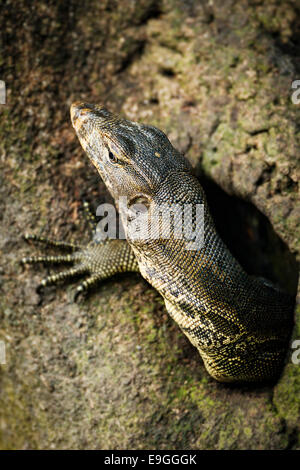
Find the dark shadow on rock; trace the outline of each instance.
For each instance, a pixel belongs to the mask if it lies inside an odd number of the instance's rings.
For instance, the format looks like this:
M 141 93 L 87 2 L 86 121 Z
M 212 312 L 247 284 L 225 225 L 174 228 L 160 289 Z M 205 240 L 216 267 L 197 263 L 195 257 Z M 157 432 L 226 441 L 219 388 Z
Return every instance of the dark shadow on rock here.
M 299 267 L 294 255 L 292 254 L 287 246 L 276 233 L 267 217 L 264 215 L 252 204 L 236 197 L 229 195 L 211 180 L 201 177 L 200 181 L 206 193 L 209 207 L 215 222 L 217 230 L 223 240 L 226 244 L 233 255 L 240 263 L 248 274 L 263 277 L 271 281 L 287 292 L 292 295 L 296 295 L 297 289 L 299 271 Z

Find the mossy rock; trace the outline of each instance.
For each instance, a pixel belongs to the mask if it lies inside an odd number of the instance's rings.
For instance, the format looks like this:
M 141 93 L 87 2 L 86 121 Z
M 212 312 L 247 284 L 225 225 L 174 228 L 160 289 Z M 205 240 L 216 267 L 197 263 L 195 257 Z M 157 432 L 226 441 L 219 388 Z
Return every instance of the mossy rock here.
M 1 105 L 0 154 L 0 214 L 2 225 L 0 240 L 1 271 L 0 338 L 6 344 L 6 364 L 1 366 L 0 416 L 0 447 L 4 449 L 72 448 L 135 449 L 271 449 L 300 448 L 299 391 L 300 366 L 291 362 L 292 348 L 288 351 L 286 366 L 278 383 L 259 386 L 231 386 L 219 384 L 209 377 L 198 354 L 168 316 L 160 296 L 137 275 L 128 275 L 106 282 L 78 305 L 73 302 L 73 287 L 50 288 L 38 295 L 35 288 L 46 269 L 23 270 L 17 261 L 33 251 L 21 238 L 22 232 L 45 233 L 63 239 L 87 239 L 86 228 L 80 214 L 81 200 L 88 199 L 94 207 L 105 200 L 110 201 L 108 193 L 84 155 L 70 125 L 69 106 L 75 100 L 102 102 L 113 111 L 126 114 L 129 118 L 156 125 L 166 132 L 176 147 L 185 152 L 211 196 L 213 207 L 218 193 L 219 217 L 224 210 L 242 217 L 251 247 L 263 238 L 267 244 L 255 256 L 242 248 L 242 236 L 230 235 L 255 275 L 267 271 L 294 292 L 300 253 L 298 184 L 299 178 L 299 108 L 291 102 L 291 84 L 299 71 L 293 46 L 299 39 L 299 8 L 294 1 L 262 1 L 182 2 L 178 0 L 119 2 L 89 0 L 85 6 L 52 1 L 29 6 L 25 0 L 3 8 L 1 19 L 1 77 L 7 84 L 7 105 Z M 292 340 L 300 339 L 299 314 Z

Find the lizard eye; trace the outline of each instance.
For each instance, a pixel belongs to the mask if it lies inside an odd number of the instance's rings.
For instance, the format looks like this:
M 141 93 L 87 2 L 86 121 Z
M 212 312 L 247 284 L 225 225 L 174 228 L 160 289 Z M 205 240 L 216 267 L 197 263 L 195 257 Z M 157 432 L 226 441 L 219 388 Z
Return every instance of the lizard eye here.
M 109 150 L 108 155 L 109 161 L 114 164 L 119 162 L 118 158 L 116 157 L 114 153 Z

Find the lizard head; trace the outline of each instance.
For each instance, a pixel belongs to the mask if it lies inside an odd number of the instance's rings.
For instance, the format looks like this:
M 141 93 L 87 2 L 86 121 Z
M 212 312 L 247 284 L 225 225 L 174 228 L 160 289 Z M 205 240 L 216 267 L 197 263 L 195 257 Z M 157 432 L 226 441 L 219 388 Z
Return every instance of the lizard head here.
M 160 189 L 164 180 L 170 173 L 191 171 L 187 161 L 178 151 L 174 149 L 167 137 L 162 131 L 154 127 L 141 124 L 117 117 L 102 106 L 98 105 L 76 102 L 71 105 L 71 116 L 72 124 L 83 148 L 92 162 L 96 167 L 106 185 L 116 201 L 121 196 L 126 196 L 129 204 L 144 201 L 151 200 L 156 191 Z

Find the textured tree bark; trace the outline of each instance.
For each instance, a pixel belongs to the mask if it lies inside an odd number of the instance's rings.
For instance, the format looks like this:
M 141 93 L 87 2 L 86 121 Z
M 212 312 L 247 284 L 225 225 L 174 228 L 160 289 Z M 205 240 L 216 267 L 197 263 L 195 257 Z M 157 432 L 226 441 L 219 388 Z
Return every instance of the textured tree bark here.
M 6 347 L 6 364 L 1 365 L 0 416 L 0 444 L 2 448 L 152 448 L 156 449 L 209 448 L 300 448 L 300 365 L 292 362 L 293 347 L 288 352 L 286 366 L 278 383 L 259 388 L 231 387 L 217 384 L 208 377 L 198 355 L 167 316 L 160 297 L 135 274 L 107 282 L 79 305 L 72 302 L 72 287 L 48 290 L 41 296 L 34 291 L 37 281 L 45 274 L 43 267 L 34 272 L 19 268 L 18 259 L 31 251 L 19 235 L 26 232 L 50 234 L 64 238 L 81 240 L 87 231 L 80 215 L 81 200 L 88 199 L 95 206 L 110 197 L 80 148 L 69 121 L 69 105 L 76 100 L 102 102 L 113 111 L 162 128 L 176 146 L 186 154 L 203 182 L 219 228 L 230 247 L 249 271 L 271 278 L 293 293 L 296 289 L 300 253 L 298 184 L 299 180 L 299 105 L 293 99 L 293 82 L 300 79 L 300 11 L 297 1 L 240 1 L 226 0 L 209 2 L 169 0 L 61 2 L 36 2 L 28 7 L 28 2 L 21 0 L 17 4 L 3 3 L 0 19 L 0 79 L 6 83 L 6 105 L 0 104 L 0 194 L 2 228 L 0 236 L 1 263 L 0 336 Z M 292 340 L 300 339 L 299 311 Z

